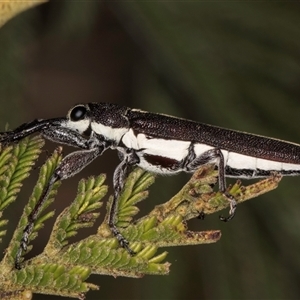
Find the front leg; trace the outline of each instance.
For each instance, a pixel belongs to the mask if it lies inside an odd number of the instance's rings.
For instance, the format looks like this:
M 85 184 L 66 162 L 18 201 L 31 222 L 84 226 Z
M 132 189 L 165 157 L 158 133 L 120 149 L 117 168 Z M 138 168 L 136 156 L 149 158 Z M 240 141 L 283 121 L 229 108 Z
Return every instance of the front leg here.
M 22 252 L 27 250 L 27 246 L 29 241 L 29 237 L 33 229 L 36 220 L 41 210 L 44 203 L 48 197 L 51 190 L 53 186 L 57 181 L 62 180 L 69 178 L 73 176 L 79 172 L 93 161 L 104 152 L 106 148 L 102 146 L 98 146 L 91 149 L 81 150 L 71 153 L 64 158 L 55 170 L 50 179 L 48 183 L 44 188 L 40 197 L 32 211 L 28 216 L 28 222 L 23 232 L 23 234 L 17 254 L 15 260 L 15 269 L 21 269 L 21 264 L 20 264 Z
M 115 223 L 116 223 L 118 207 L 118 200 L 121 192 L 124 186 L 124 182 L 127 177 L 130 167 L 135 165 L 139 162 L 139 158 L 133 149 L 132 149 L 127 152 L 122 154 L 122 160 L 115 170 L 113 177 L 114 192 L 110 210 L 108 217 L 108 224 L 113 234 L 117 239 L 122 247 L 125 248 L 130 255 L 134 255 L 136 253 L 129 247 L 129 243 L 120 232 Z

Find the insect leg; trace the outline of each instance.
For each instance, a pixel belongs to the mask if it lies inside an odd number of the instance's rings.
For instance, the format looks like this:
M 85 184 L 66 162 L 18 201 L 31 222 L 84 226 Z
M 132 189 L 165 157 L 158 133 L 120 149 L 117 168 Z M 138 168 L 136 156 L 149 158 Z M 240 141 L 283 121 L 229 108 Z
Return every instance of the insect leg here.
M 123 155 L 123 159 L 120 163 L 115 170 L 113 178 L 114 189 L 114 193 L 108 218 L 108 224 L 113 234 L 117 239 L 122 247 L 125 248 L 130 255 L 134 255 L 136 253 L 129 247 L 129 243 L 120 232 L 116 225 L 115 225 L 117 217 L 118 204 L 118 200 L 120 193 L 123 188 L 125 180 L 127 176 L 131 166 L 135 165 L 140 161 L 134 150 L 130 150 L 130 152 Z
M 22 252 L 27 250 L 27 245 L 29 240 L 29 236 L 33 230 L 34 224 L 40 212 L 45 201 L 48 197 L 51 190 L 54 184 L 59 180 L 63 180 L 73 176 L 79 172 L 99 156 L 106 150 L 103 146 L 99 146 L 94 148 L 86 150 L 81 150 L 71 153 L 65 157 L 56 169 L 50 179 L 48 184 L 45 187 L 40 198 L 39 199 L 34 208 L 28 217 L 28 223 L 24 229 L 22 238 L 20 243 L 20 247 L 17 253 L 15 260 L 15 269 L 21 269 L 20 263 Z
M 237 204 L 233 196 L 229 194 L 226 190 L 225 168 L 225 164 L 224 157 L 220 149 L 216 148 L 211 149 L 206 151 L 199 156 L 196 156 L 194 149 L 194 145 L 192 142 L 189 149 L 189 153 L 187 157 L 184 162 L 184 168 L 188 171 L 195 171 L 201 166 L 210 162 L 217 162 L 219 177 L 218 175 L 219 183 L 219 189 L 228 200 L 230 205 L 229 217 L 220 216 L 220 220 L 226 222 L 230 220 L 234 217 Z

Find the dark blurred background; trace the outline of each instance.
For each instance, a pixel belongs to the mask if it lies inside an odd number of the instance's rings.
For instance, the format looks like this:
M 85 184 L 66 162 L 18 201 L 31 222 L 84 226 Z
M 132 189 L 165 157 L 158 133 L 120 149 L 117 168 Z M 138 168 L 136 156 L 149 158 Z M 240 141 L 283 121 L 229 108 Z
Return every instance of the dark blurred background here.
M 151 111 L 165 113 L 239 130 L 300 142 L 300 3 L 296 1 L 242 1 L 167 2 L 61 1 L 47 3 L 23 13 L 10 21 L 0 30 L 0 125 L 2 131 L 8 122 L 10 129 L 35 118 L 50 118 L 65 115 L 74 104 L 97 101 L 112 102 Z M 167 249 L 169 253 L 168 260 L 172 263 L 170 276 L 149 276 L 139 279 L 93 276 L 89 279 L 100 285 L 100 291 L 88 293 L 87 299 L 300 299 L 300 178 L 285 178 L 277 190 L 239 206 L 234 221 L 224 224 L 219 221 L 217 215 L 208 216 L 204 221 L 196 220 L 189 222 L 193 230 L 222 229 L 222 239 L 216 244 Z M 106 171 L 110 185 L 112 172 L 118 161 L 116 153 L 108 152 L 86 170 L 74 178 L 64 182 L 55 205 L 56 213 L 60 212 L 75 196 L 78 179 Z M 147 212 L 155 205 L 165 201 L 182 187 L 188 176 L 159 177 L 151 190 L 151 197 L 140 206 Z M 28 179 L 22 195 L 18 200 L 18 206 L 7 211 L 5 216 L 10 218 L 11 233 L 16 224 L 38 173 L 35 169 L 32 180 Z M 50 233 L 51 222 L 47 222 L 45 227 L 35 241 L 33 254 L 38 254 L 43 248 Z M 34 299 L 62 299 L 50 296 L 36 295 Z M 55 145 L 48 143 L 45 148 L 51 150 Z M 44 153 L 41 162 L 49 155 Z

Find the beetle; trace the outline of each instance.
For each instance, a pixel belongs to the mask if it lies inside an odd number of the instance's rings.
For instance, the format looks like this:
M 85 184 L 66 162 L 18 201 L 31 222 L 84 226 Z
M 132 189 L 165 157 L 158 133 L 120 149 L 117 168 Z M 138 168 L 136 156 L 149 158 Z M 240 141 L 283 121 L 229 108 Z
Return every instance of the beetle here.
M 37 204 L 28 217 L 28 223 L 24 231 L 15 265 L 19 270 L 22 251 L 27 249 L 28 239 L 42 205 L 46 199 L 51 188 L 56 181 L 66 179 L 76 174 L 101 155 L 108 149 L 117 149 L 121 161 L 114 171 L 113 179 L 114 195 L 108 221 L 110 229 L 119 242 L 130 254 L 134 256 L 134 251 L 129 247 L 129 243 L 122 235 L 115 224 L 118 199 L 131 166 L 138 166 L 150 172 L 168 175 L 172 175 L 181 172 L 195 172 L 199 167 L 208 163 L 215 163 L 218 169 L 219 189 L 228 199 L 230 206 L 229 217 L 219 217 L 224 221 L 231 220 L 235 213 L 236 203 L 234 198 L 226 192 L 226 182 L 225 177 L 244 178 L 250 179 L 255 178 L 267 177 L 276 172 L 282 175 L 300 175 L 300 145 L 281 140 L 218 127 L 162 114 L 148 112 L 111 103 L 90 103 L 79 104 L 70 109 L 66 117 L 43 120 L 39 119 L 23 124 L 14 130 L 0 133 L 0 143 L 10 144 L 36 132 L 41 133 L 46 139 L 78 148 L 78 150 L 67 155 L 56 169 Z

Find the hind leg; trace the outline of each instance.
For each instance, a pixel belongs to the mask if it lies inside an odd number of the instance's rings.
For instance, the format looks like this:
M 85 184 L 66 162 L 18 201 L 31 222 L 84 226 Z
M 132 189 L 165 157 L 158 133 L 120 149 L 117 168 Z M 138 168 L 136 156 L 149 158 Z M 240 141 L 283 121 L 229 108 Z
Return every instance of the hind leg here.
M 220 216 L 220 219 L 225 222 L 230 220 L 234 217 L 236 208 L 236 201 L 233 196 L 229 194 L 226 190 L 225 167 L 225 162 L 224 157 L 220 149 L 216 148 L 211 149 L 204 152 L 199 156 L 196 156 L 194 150 L 194 146 L 195 145 L 191 144 L 188 155 L 185 160 L 183 168 L 188 172 L 192 172 L 197 170 L 200 167 L 208 163 L 216 163 L 218 168 L 218 173 L 219 189 L 227 199 L 229 202 L 230 207 L 229 216 L 227 217 Z

